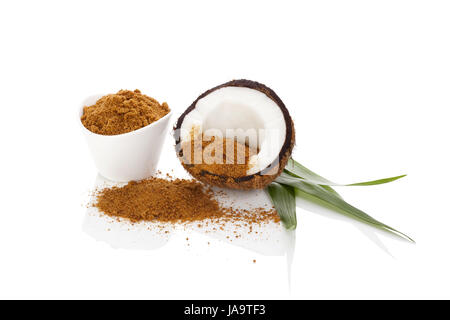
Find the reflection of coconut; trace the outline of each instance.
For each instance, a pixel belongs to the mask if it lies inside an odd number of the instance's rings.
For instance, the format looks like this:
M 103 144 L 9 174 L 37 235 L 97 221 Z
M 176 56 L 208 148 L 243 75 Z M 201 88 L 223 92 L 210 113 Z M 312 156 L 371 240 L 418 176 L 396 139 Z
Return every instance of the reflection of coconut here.
M 248 80 L 234 80 L 211 89 L 200 95 L 180 117 L 175 126 L 175 137 L 177 154 L 186 170 L 196 178 L 209 184 L 237 189 L 253 189 L 264 188 L 280 174 L 285 166 L 291 154 L 295 140 L 294 126 L 288 111 L 283 103 L 274 91 L 262 84 Z M 222 164 L 216 164 L 211 167 L 201 161 L 206 159 L 200 155 L 200 161 L 191 157 L 186 157 L 187 146 L 192 146 L 189 151 L 195 150 L 194 139 L 206 137 L 211 140 L 206 145 L 216 147 L 213 143 L 228 144 L 231 139 L 234 144 L 234 151 L 238 153 L 244 150 L 245 168 L 240 174 L 236 175 L 236 166 L 222 165 L 221 170 L 212 170 Z M 227 168 L 232 169 L 234 174 L 227 174 Z M 227 146 L 224 158 L 228 155 L 229 150 Z M 222 158 L 213 152 L 213 157 Z M 200 148 L 206 149 L 204 143 Z

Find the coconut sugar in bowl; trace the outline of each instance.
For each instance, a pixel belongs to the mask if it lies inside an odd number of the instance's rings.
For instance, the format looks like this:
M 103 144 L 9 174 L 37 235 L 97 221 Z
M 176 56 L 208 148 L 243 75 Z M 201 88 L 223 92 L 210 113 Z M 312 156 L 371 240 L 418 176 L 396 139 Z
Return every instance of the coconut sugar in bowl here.
M 138 90 L 133 91 L 121 90 L 115 94 L 97 95 L 90 96 L 83 101 L 78 114 L 78 119 L 97 169 L 102 176 L 112 181 L 125 182 L 132 180 L 140 180 L 152 176 L 156 170 L 162 147 L 167 134 L 169 123 L 172 113 L 166 103 L 160 104 L 154 99 L 144 95 Z

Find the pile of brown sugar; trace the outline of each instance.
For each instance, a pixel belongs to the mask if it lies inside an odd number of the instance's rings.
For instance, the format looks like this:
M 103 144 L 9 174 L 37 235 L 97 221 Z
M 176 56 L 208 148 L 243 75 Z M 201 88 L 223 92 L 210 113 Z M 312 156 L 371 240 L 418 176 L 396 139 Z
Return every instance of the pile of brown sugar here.
M 272 221 L 278 223 L 280 220 L 275 209 L 256 208 L 252 209 L 236 209 L 223 206 L 215 199 L 213 191 L 201 183 L 194 180 L 176 179 L 172 180 L 155 177 L 137 182 L 133 181 L 122 187 L 106 188 L 97 192 L 97 201 L 92 205 L 108 216 L 128 219 L 133 222 L 148 221 L 175 223 L 186 223 L 203 221 L 207 220 L 214 223 L 239 222 L 248 225 L 266 223 Z
M 116 135 L 134 131 L 150 124 L 160 119 L 170 112 L 170 110 L 166 102 L 160 103 L 156 100 L 143 94 L 138 90 L 131 91 L 127 90 L 121 90 L 115 94 L 106 95 L 101 98 L 92 106 L 85 106 L 81 120 L 84 126 L 92 132 L 103 135 Z
M 251 148 L 247 145 L 239 142 L 235 139 L 226 138 L 206 137 L 203 135 L 197 135 L 194 139 L 191 134 L 191 140 L 182 145 L 183 151 L 187 150 L 189 152 L 183 152 L 184 162 L 190 164 L 195 164 L 191 169 L 192 173 L 199 174 L 204 171 L 217 175 L 235 178 L 246 176 L 250 166 L 249 160 L 252 156 L 257 154 L 258 150 Z M 215 152 L 219 149 L 219 153 Z

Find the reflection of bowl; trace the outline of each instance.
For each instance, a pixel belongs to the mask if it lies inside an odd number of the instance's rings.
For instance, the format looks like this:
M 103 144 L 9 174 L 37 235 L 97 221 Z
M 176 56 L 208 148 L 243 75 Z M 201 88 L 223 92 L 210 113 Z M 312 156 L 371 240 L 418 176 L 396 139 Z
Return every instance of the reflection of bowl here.
M 162 118 L 140 129 L 127 133 L 116 135 L 102 135 L 91 132 L 82 124 L 81 119 L 83 112 L 83 106 L 92 105 L 104 95 L 95 95 L 89 97 L 83 101 L 80 111 L 78 115 L 78 120 L 81 126 L 98 171 L 104 177 L 110 180 L 124 182 L 132 180 L 139 180 L 150 177 L 155 171 L 160 157 L 161 149 L 167 133 L 168 125 L 172 113 L 171 111 Z

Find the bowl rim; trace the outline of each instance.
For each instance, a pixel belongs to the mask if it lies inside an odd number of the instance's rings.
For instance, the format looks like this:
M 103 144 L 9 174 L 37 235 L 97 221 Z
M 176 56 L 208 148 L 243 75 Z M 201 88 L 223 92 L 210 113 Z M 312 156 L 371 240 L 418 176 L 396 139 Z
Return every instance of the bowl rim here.
M 138 134 L 145 130 L 146 129 L 148 129 L 161 122 L 165 119 L 169 119 L 172 114 L 172 109 L 165 115 L 161 118 L 143 127 L 129 132 L 113 135 L 104 135 L 96 133 L 95 133 L 91 131 L 85 127 L 81 120 L 81 117 L 83 114 L 84 107 L 86 106 L 85 101 L 91 98 L 95 98 L 98 99 L 108 94 L 99 94 L 97 95 L 91 95 L 85 98 L 81 104 L 81 106 L 79 109 L 78 115 L 78 120 L 79 124 L 85 132 L 95 136 L 98 136 L 106 138 L 112 138 L 117 137 L 130 136 L 134 134 Z

